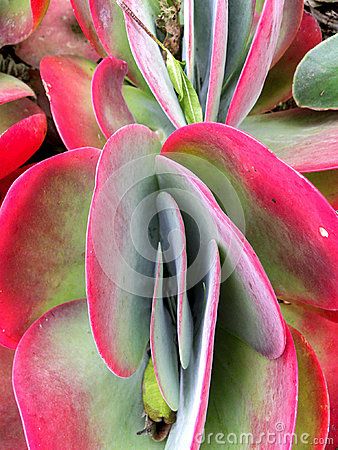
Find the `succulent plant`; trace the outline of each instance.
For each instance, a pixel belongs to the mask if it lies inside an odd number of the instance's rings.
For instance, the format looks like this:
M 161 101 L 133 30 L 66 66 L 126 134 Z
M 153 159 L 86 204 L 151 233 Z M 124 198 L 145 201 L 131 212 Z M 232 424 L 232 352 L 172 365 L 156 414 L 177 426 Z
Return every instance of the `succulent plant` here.
M 35 102 L 34 91 L 13 72 L 0 73 L 0 122 L 4 131 L 0 136 L 0 203 L 5 195 L 0 211 L 0 368 L 3 381 L 0 391 L 0 448 L 170 449 L 227 448 L 335 448 L 338 444 L 337 384 L 338 236 L 337 114 L 334 92 L 325 76 L 308 77 L 327 57 L 322 48 L 334 48 L 335 37 L 321 43 L 321 29 L 299 0 L 220 0 L 200 2 L 172 0 L 146 1 L 71 0 L 75 16 L 92 49 L 78 32 L 68 1 L 52 2 L 39 28 L 48 3 L 35 1 L 4 6 L 0 21 L 0 43 L 17 44 L 16 55 L 40 71 L 57 129 L 67 151 L 29 166 L 21 167 L 40 146 L 46 133 L 46 116 Z M 293 95 L 299 107 L 277 112 L 269 112 Z M 328 98 L 317 91 L 321 82 Z

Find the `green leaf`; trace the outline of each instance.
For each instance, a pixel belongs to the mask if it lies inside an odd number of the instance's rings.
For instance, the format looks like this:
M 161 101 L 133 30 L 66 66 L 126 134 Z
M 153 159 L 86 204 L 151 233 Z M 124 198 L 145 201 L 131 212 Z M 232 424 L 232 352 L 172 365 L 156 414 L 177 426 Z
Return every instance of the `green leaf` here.
M 176 415 L 170 408 L 162 397 L 156 378 L 153 363 L 151 358 L 150 358 L 144 374 L 142 392 L 143 396 L 143 400 L 145 412 L 151 420 L 155 422 L 159 422 L 163 421 L 168 424 L 171 424 L 175 422 Z
M 295 100 L 299 106 L 317 110 L 338 109 L 338 35 L 335 35 L 324 41 L 306 54 L 298 66 L 294 76 L 293 93 Z
M 188 124 L 199 122 L 203 121 L 202 109 L 199 100 L 198 96 L 192 84 L 183 70 L 182 63 L 174 58 L 174 56 L 167 50 L 167 59 L 166 63 L 169 76 L 175 90 L 178 96 L 178 99 Z
M 179 61 L 175 59 L 173 55 L 168 51 L 167 54 L 167 60 L 166 62 L 169 75 L 171 81 L 178 96 L 180 103 L 183 99 L 183 95 L 184 95 L 183 89 L 183 85 L 182 74 L 183 70 L 181 65 Z

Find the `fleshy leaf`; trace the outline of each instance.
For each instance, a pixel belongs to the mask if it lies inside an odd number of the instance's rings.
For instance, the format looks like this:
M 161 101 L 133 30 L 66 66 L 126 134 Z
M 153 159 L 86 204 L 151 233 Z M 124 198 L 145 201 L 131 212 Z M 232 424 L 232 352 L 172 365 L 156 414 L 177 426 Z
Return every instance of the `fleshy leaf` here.
M 319 445 L 313 448 L 324 449 L 327 441 L 330 418 L 330 408 L 328 392 L 325 378 L 319 361 L 314 351 L 306 339 L 295 329 L 290 328 L 296 349 L 298 365 L 298 386 L 299 384 L 297 419 L 296 424 L 295 435 L 299 439 L 294 444 L 293 448 L 307 450 L 309 446 L 317 441 Z
M 281 58 L 292 43 L 298 31 L 301 24 L 304 8 L 304 0 L 285 0 L 284 4 L 283 13 L 283 17 L 278 39 L 272 64 L 273 67 Z
M 338 345 L 338 324 L 321 316 L 314 311 L 299 306 L 291 305 L 282 305 L 283 314 L 289 324 L 298 330 L 309 342 L 315 351 L 325 376 L 328 388 L 330 401 L 330 424 L 329 439 L 333 439 L 333 443 L 329 441 L 326 448 L 332 450 L 337 446 L 338 440 L 338 399 L 337 376 L 338 362 L 336 356 L 336 349 Z
M 218 250 L 215 241 L 210 242 L 206 256 L 205 265 L 206 276 L 203 281 L 194 292 L 193 310 L 195 318 L 194 344 L 191 362 L 187 370 L 181 370 L 181 391 L 180 402 L 176 424 L 172 427 L 165 450 L 175 450 L 180 447 L 194 450 L 199 448 L 197 439 L 203 432 L 207 411 L 213 358 L 214 340 L 218 307 L 221 270 Z
M 52 114 L 60 135 L 67 148 L 71 149 L 88 146 L 100 148 L 104 145 L 105 139 L 100 130 L 97 124 L 93 109 L 91 98 L 91 82 L 96 66 L 95 64 L 90 61 L 83 58 L 72 56 L 48 56 L 42 59 L 40 66 L 41 75 L 46 91 L 46 93 L 50 100 Z
M 338 239 L 337 230 L 338 218 L 335 212 L 326 201 L 307 180 L 281 161 L 263 145 L 242 132 L 222 124 L 205 123 L 192 125 L 178 130 L 169 137 L 161 153 L 180 162 L 192 170 L 217 194 L 217 188 L 224 180 L 221 175 L 230 181 L 238 195 L 245 215 L 246 225 L 246 236 L 260 259 L 279 297 L 284 299 L 298 301 L 331 310 L 338 309 Z M 206 170 L 206 161 L 212 162 L 213 170 Z M 226 201 L 220 198 L 223 208 L 227 209 Z
M 231 101 L 226 119 L 226 124 L 233 126 L 238 126 L 253 107 L 260 94 L 272 60 L 276 47 L 283 14 L 283 10 L 284 0 L 277 1 L 273 0 L 265 0 L 263 10 L 247 57 Z
M 178 99 L 186 120 L 188 124 L 199 122 L 203 121 L 202 109 L 199 100 L 198 96 L 191 82 L 185 73 L 180 62 L 174 58 L 168 50 L 166 64 L 169 76 L 169 77 L 178 96 Z
M 0 446 L 2 449 L 23 450 L 27 448 L 25 440 L 20 416 L 14 395 L 12 384 L 12 368 L 14 356 L 14 351 L 0 346 L 0 377 L 1 381 L 0 388 Z
M 205 115 L 205 121 L 216 121 L 217 119 L 224 76 L 227 47 L 228 25 L 228 1 L 220 0 L 211 0 L 212 16 L 212 22 L 211 37 L 209 53 L 208 71 L 206 79 L 204 83 L 206 90 L 202 88 L 201 94 L 203 99 L 204 92 L 206 92 Z M 200 29 L 201 35 L 205 32 L 205 25 Z M 205 8 L 204 2 L 200 4 L 199 9 L 203 4 L 203 8 Z
M 141 72 L 146 80 L 155 97 L 175 127 L 179 127 L 185 125 L 186 121 L 177 98 L 165 64 L 160 48 L 134 20 L 125 12 L 125 18 L 127 31 L 132 52 Z M 140 0 L 126 0 L 125 3 L 144 25 L 155 35 L 155 22 L 158 12 L 155 3 L 147 3 Z
M 177 203 L 184 217 L 187 240 L 188 267 L 187 278 L 187 288 L 189 289 L 197 285 L 205 275 L 205 258 L 210 240 L 215 240 L 220 250 L 222 266 L 221 306 L 219 313 L 220 319 L 227 329 L 247 342 L 258 351 L 270 358 L 278 358 L 283 352 L 285 345 L 285 337 L 284 324 L 277 301 L 271 286 L 253 250 L 240 232 L 220 209 L 210 191 L 195 175 L 179 164 L 161 155 L 156 158 L 156 171 L 160 188 L 171 194 Z
M 17 78 L 0 72 L 0 105 L 9 102 L 13 101 L 29 96 L 35 97 L 33 90 L 27 85 Z
M 224 81 L 226 82 L 233 74 L 238 69 L 238 65 L 245 50 L 246 45 L 248 43 L 253 20 L 255 1 L 249 2 L 245 0 L 229 0 L 229 32 L 227 48 L 226 68 Z
M 32 166 L 33 165 L 28 165 L 21 167 L 12 172 L 6 177 L 0 180 L 0 207 L 9 189 L 13 183 L 18 177 Z
M 205 444 L 201 448 L 215 447 L 219 444 L 227 445 L 237 444 L 235 448 L 242 449 L 259 447 L 268 450 L 273 450 L 277 448 L 290 449 L 292 436 L 295 426 L 297 408 L 298 374 L 295 348 L 289 331 L 287 329 L 287 338 L 286 349 L 281 357 L 272 361 L 263 357 L 236 338 L 226 333 L 218 320 L 216 332 L 214 359 L 211 382 L 210 397 L 206 425 L 204 432 Z M 272 444 L 268 437 L 272 432 L 275 439 Z M 203 443 L 203 436 L 201 432 L 198 441 Z M 284 445 L 277 446 L 278 438 Z M 249 441 L 245 441 L 245 436 L 250 436 Z M 206 444 L 209 436 L 210 444 Z
M 148 86 L 143 77 L 137 65 L 131 52 L 125 25 L 122 12 L 115 0 L 89 0 L 90 9 L 93 22 L 98 36 L 104 48 L 109 56 L 115 57 L 124 61 L 127 62 L 129 71 L 128 75 L 134 84 L 146 91 L 149 90 Z
M 305 173 L 306 176 L 309 180 L 325 197 L 331 205 L 337 212 L 338 208 L 338 170 L 324 170 L 324 171 Z
M 39 24 L 48 8 L 49 0 L 15 0 L 7 1 L 1 1 L 0 8 L 0 48 L 6 45 L 16 44 L 29 36 Z
M 108 138 L 116 131 L 125 125 L 134 123 L 134 119 L 122 95 L 122 88 L 124 80 L 128 70 L 127 64 L 123 61 L 113 58 L 104 58 L 96 69 L 92 81 L 92 98 L 95 115 L 98 123 L 104 135 Z
M 22 97 L 21 99 L 0 105 L 0 179 L 5 177 L 24 163 L 36 152 L 42 143 L 45 137 L 47 129 L 47 123 L 45 114 L 35 103 L 30 100 Z
M 105 57 L 106 53 L 96 33 L 90 9 L 88 0 L 69 0 L 72 6 L 77 20 L 84 34 L 89 41 L 93 46 L 97 52 L 101 57 Z
M 76 20 L 69 0 L 51 0 L 46 14 L 38 28 L 30 37 L 16 46 L 15 52 L 22 60 L 34 67 L 38 68 L 42 58 L 47 55 L 75 55 L 84 57 L 94 61 L 98 60 L 99 56 L 85 38 Z
M 154 173 L 154 159 L 160 150 L 160 143 L 157 135 L 142 125 L 130 125 L 116 132 L 108 141 L 104 148 L 98 165 L 96 183 L 90 215 L 87 245 L 87 294 L 93 335 L 101 355 L 111 370 L 119 376 L 128 377 L 137 370 L 143 358 L 149 339 L 149 332 L 151 308 L 154 286 L 154 270 L 158 240 L 158 224 L 153 218 L 157 215 L 154 194 L 157 190 L 157 183 Z
M 123 96 L 135 120 L 138 124 L 142 124 L 157 132 L 163 139 L 171 134 L 171 133 L 176 130 L 156 100 L 150 92 L 146 92 L 138 88 L 128 85 L 123 85 L 122 90 Z
M 177 297 L 177 327 L 178 343 L 180 359 L 183 369 L 187 368 L 191 359 L 192 342 L 193 334 L 193 325 L 190 307 L 187 296 L 187 285 L 186 281 L 187 273 L 187 260 L 186 241 L 184 223 L 179 208 L 177 204 L 170 194 L 161 191 L 156 200 L 156 204 L 158 213 L 160 234 L 165 261 L 169 271 L 170 279 L 168 288 L 170 297 Z
M 195 0 L 184 0 L 184 5 L 183 9 L 184 15 L 184 32 L 182 40 L 182 53 L 183 59 L 186 63 L 186 73 L 189 79 L 195 87 L 195 25 L 194 21 L 195 15 Z
M 302 21 L 296 37 L 277 64 L 270 70 L 266 79 L 263 90 L 258 100 L 251 113 L 256 114 L 272 110 L 278 104 L 287 100 L 292 97 L 292 88 L 293 76 L 297 66 L 305 54 L 321 41 L 322 37 L 320 28 L 315 18 L 308 13 L 304 12 Z
M 256 138 L 270 149 L 274 151 L 278 157 L 298 171 L 303 172 L 309 172 L 334 168 L 338 166 L 338 113 L 329 111 L 319 113 L 314 111 L 297 108 L 285 111 L 259 115 L 251 116 L 245 119 L 241 126 L 243 130 Z
M 334 35 L 324 41 L 313 49 L 309 51 L 300 63 L 295 73 L 293 89 L 293 95 L 296 102 L 299 106 L 316 110 L 338 109 L 338 36 Z
M 162 396 L 173 411 L 177 411 L 179 402 L 179 385 L 178 356 L 176 339 L 176 332 L 173 321 L 166 304 L 171 299 L 166 299 L 163 284 L 163 262 L 161 246 L 159 245 L 156 264 L 156 277 L 154 291 L 150 329 L 150 345 L 155 374 Z
M 141 394 L 142 379 L 146 361 L 144 361 L 135 375 L 128 379 L 121 379 L 115 376 L 109 371 L 96 351 L 88 321 L 87 306 L 84 299 L 59 306 L 48 313 L 32 325 L 19 344 L 14 365 L 14 386 L 25 429 L 27 440 L 31 449 L 46 448 L 64 448 L 71 449 L 80 448 L 84 450 L 103 448 L 115 450 L 121 449 L 160 450 L 164 448 L 163 444 L 152 441 L 149 437 L 136 435 L 144 428 L 143 408 Z
M 84 256 L 87 219 L 94 182 L 95 169 L 99 153 L 98 149 L 87 148 L 64 153 L 48 159 L 36 165 L 23 174 L 11 187 L 2 205 L 0 212 L 0 259 L 7 262 L 0 266 L 0 301 L 1 305 L 0 334 L 0 343 L 14 349 L 22 335 L 29 325 L 44 312 L 56 305 L 75 298 L 82 298 L 85 292 L 84 267 Z

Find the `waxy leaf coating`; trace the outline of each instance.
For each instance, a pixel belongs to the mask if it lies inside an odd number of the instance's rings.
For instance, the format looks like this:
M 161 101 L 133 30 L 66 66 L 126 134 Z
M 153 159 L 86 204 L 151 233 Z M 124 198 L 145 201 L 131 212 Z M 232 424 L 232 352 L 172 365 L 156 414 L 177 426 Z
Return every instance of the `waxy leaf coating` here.
M 15 348 L 22 335 L 30 324 L 53 306 L 77 298 L 82 298 L 85 293 L 84 260 L 87 219 L 94 183 L 94 176 L 99 150 L 91 148 L 85 148 L 61 154 L 37 164 L 22 175 L 11 187 L 1 207 L 0 214 L 0 259 L 7 262 L 0 265 L 0 302 L 1 306 L 0 329 L 0 343 L 11 348 Z

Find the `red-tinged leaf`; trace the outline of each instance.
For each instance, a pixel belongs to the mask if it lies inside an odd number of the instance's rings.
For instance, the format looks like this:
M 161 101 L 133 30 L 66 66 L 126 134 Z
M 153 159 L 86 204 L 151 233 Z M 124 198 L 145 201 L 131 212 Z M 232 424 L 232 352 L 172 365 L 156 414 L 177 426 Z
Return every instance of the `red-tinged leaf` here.
M 101 57 L 105 57 L 106 53 L 97 35 L 92 18 L 88 0 L 69 0 L 73 8 L 75 16 L 84 34 L 89 41 L 93 46 L 97 52 Z
M 102 449 L 116 449 L 164 450 L 164 444 L 152 441 L 148 436 L 139 436 L 136 434 L 144 428 L 142 397 L 142 380 L 145 364 L 143 363 L 137 373 L 129 379 L 121 379 L 113 375 L 107 368 L 97 353 L 88 321 L 87 306 L 85 300 L 81 300 L 61 305 L 46 314 L 31 326 L 20 342 L 15 356 L 13 382 L 30 449 L 81 449 L 85 450 Z
M 0 446 L 2 449 L 19 450 L 24 450 L 27 448 L 23 431 L 21 419 L 15 399 L 12 384 L 12 368 L 14 355 L 14 351 L 0 346 L 0 376 L 1 380 L 0 389 Z
M 188 367 L 191 357 L 193 334 L 193 324 L 191 312 L 187 295 L 187 256 L 185 230 L 183 219 L 177 204 L 171 195 L 165 192 L 161 192 L 156 199 L 156 204 L 158 215 L 161 241 L 162 245 L 164 260 L 167 264 L 169 275 L 169 297 L 177 297 L 177 332 L 179 352 L 181 366 L 185 369 Z
M 154 95 L 169 118 L 175 127 L 179 127 L 185 125 L 186 121 L 175 92 L 159 47 L 135 21 L 125 12 L 126 26 L 130 44 L 135 60 Z M 147 3 L 140 0 L 126 0 L 125 3 L 133 12 L 147 27 L 153 34 L 156 34 L 155 25 L 155 19 L 158 13 L 153 3 Z
M 242 122 L 242 121 L 252 108 L 257 100 L 262 90 L 276 47 L 283 14 L 283 10 L 284 0 L 266 0 L 257 27 L 251 46 L 230 104 L 226 120 L 226 124 L 236 126 Z
M 104 145 L 105 139 L 100 130 L 97 124 L 93 109 L 91 98 L 91 83 L 96 65 L 90 61 L 83 58 L 72 56 L 48 56 L 42 59 L 40 66 L 41 76 L 44 83 L 47 95 L 50 100 L 52 114 L 60 135 L 67 148 L 71 149 L 88 146 L 100 148 Z
M 246 220 L 246 236 L 260 259 L 279 297 L 288 300 L 299 301 L 330 310 L 338 309 L 338 236 L 337 232 L 338 218 L 335 212 L 323 197 L 307 180 L 281 161 L 260 143 L 244 133 L 225 125 L 210 124 L 197 124 L 178 130 L 169 137 L 162 150 L 163 154 L 180 162 L 192 170 L 218 195 L 217 186 L 225 180 L 221 176 L 228 178 L 239 196 Z M 211 162 L 215 170 L 204 170 L 203 160 Z M 228 207 L 226 200 L 219 197 L 226 210 Z
M 179 358 L 177 348 L 177 335 L 173 320 L 168 309 L 168 305 L 172 300 L 167 298 L 164 286 L 166 282 L 163 277 L 163 261 L 161 245 L 159 245 L 155 270 L 155 281 L 150 328 L 150 341 L 151 355 L 155 374 L 159 388 L 163 398 L 169 406 L 171 410 L 177 411 L 179 405 L 180 391 L 180 386 L 178 364 Z
M 33 102 L 27 99 L 23 98 L 0 106 L 0 179 L 5 177 L 28 160 L 38 149 L 42 143 L 45 137 L 47 129 L 46 117 L 42 110 Z
M 195 25 L 194 21 L 195 15 L 195 0 L 187 0 L 184 5 L 184 29 L 182 45 L 183 47 L 183 59 L 185 60 L 186 64 L 185 70 L 188 78 L 194 86 L 195 84 L 195 72 L 194 74 L 195 66 Z
M 298 365 L 298 386 L 299 384 L 297 419 L 295 433 L 296 438 L 292 448 L 297 449 L 303 448 L 304 449 L 313 448 L 317 450 L 324 449 L 326 445 L 328 434 L 330 418 L 330 407 L 328 391 L 324 374 L 315 352 L 306 339 L 297 330 L 290 327 L 296 349 Z
M 338 344 L 338 323 L 325 318 L 314 311 L 299 306 L 291 305 L 282 305 L 283 314 L 289 324 L 298 330 L 309 342 L 313 348 L 317 356 L 325 376 L 329 392 L 330 406 L 330 427 L 326 450 L 334 450 L 338 444 L 338 393 L 337 378 L 338 362 L 336 356 L 336 351 Z
M 226 333 L 218 319 L 217 325 L 209 404 L 204 434 L 199 436 L 199 443 L 205 438 L 205 448 L 215 448 L 219 445 L 230 448 L 235 444 L 235 448 L 248 449 L 264 448 L 264 450 L 291 449 L 291 442 L 295 427 L 297 407 L 298 381 L 297 360 L 295 348 L 290 333 L 287 329 L 287 338 L 286 349 L 281 357 L 272 361 L 263 357 L 236 338 Z
M 280 112 L 250 116 L 242 123 L 241 127 L 243 130 L 256 138 L 274 152 L 278 157 L 301 173 L 332 169 L 338 167 L 338 112 L 318 112 L 297 108 L 289 110 Z
M 214 348 L 214 342 L 221 275 L 220 259 L 215 241 L 211 241 L 205 259 L 206 276 L 204 280 L 204 286 L 200 285 L 194 296 L 193 310 L 196 320 L 193 352 L 191 362 L 187 370 L 181 371 L 181 394 L 177 420 L 170 433 L 166 448 L 168 450 L 175 450 L 180 447 L 195 450 L 199 448 L 198 439 L 203 432 L 207 412 Z
M 0 48 L 5 45 L 16 44 L 29 36 L 39 24 L 47 10 L 49 2 L 49 0 L 12 0 L 10 1 L 2 1 L 0 5 Z
M 10 174 L 6 177 L 0 180 L 0 206 L 4 199 L 6 194 L 13 183 L 20 175 L 30 168 L 34 164 L 30 164 L 17 169 Z
M 7 262 L 0 266 L 0 301 L 1 307 L 0 330 L 0 341 L 3 345 L 14 348 L 29 325 L 44 312 L 56 305 L 75 298 L 82 298 L 85 292 L 84 267 L 85 260 L 84 255 L 88 212 L 94 183 L 95 168 L 99 154 L 98 149 L 87 148 L 61 154 L 37 164 L 15 181 L 7 194 L 0 211 L 0 259 Z
M 46 14 L 37 30 L 27 39 L 19 44 L 16 48 L 16 54 L 24 61 L 36 68 L 38 68 L 42 58 L 47 55 L 75 55 L 84 57 L 93 61 L 97 61 L 100 57 L 90 45 L 80 30 L 76 20 L 69 0 L 51 0 Z
M 154 160 L 160 149 L 160 143 L 157 135 L 145 127 L 138 125 L 130 125 L 116 132 L 108 141 L 104 148 L 98 165 L 96 183 L 89 219 L 86 260 L 87 284 L 87 292 L 92 330 L 99 352 L 111 370 L 119 376 L 128 377 L 137 370 L 143 358 L 149 338 L 151 304 L 154 288 L 154 270 L 158 240 L 158 227 L 157 222 L 152 223 L 152 218 L 156 216 L 156 208 L 154 194 L 157 190 L 157 183 L 154 170 Z
M 13 101 L 29 96 L 35 97 L 33 90 L 27 85 L 18 79 L 12 76 L 0 72 L 0 105 L 9 102 Z
M 307 173 L 305 175 L 309 180 L 325 197 L 331 205 L 337 212 L 338 208 L 338 170 L 325 170 L 323 171 Z
M 272 67 L 278 62 L 287 50 L 294 40 L 300 27 L 304 10 L 304 0 L 285 0 L 284 4 L 283 13 L 283 17 L 278 39 L 272 63 Z
M 258 100 L 251 113 L 256 114 L 272 110 L 278 104 L 287 100 L 292 97 L 292 88 L 293 76 L 297 66 L 306 53 L 322 41 L 321 28 L 314 17 L 308 13 L 304 12 L 303 18 L 298 32 L 290 46 L 279 61 L 269 72 L 265 82 L 263 90 Z
M 116 131 L 125 125 L 134 123 L 134 119 L 125 101 L 122 93 L 122 89 L 124 78 L 128 72 L 128 68 L 125 62 L 112 57 L 103 59 L 96 69 L 92 81 L 92 98 L 93 106 L 97 121 L 104 135 L 108 138 Z
M 214 16 L 213 20 L 212 43 L 210 65 L 208 79 L 208 86 L 205 113 L 205 121 L 217 121 L 218 112 L 222 90 L 225 68 L 227 48 L 228 24 L 228 2 L 223 0 L 215 0 L 213 7 L 213 12 Z
M 108 55 L 125 61 L 128 65 L 129 74 L 128 75 L 134 84 L 146 91 L 149 91 L 148 86 L 143 77 L 135 61 L 130 48 L 122 11 L 115 1 L 105 0 L 89 0 L 90 9 L 93 22 L 98 36 L 104 48 Z
M 205 269 L 205 256 L 208 252 L 209 240 L 215 240 L 219 248 L 222 265 L 222 280 L 219 319 L 226 329 L 248 343 L 259 352 L 270 358 L 277 358 L 283 353 L 285 346 L 285 337 L 284 322 L 275 295 L 263 269 L 251 247 L 240 232 L 221 210 L 208 188 L 191 172 L 184 167 L 161 155 L 156 157 L 156 171 L 160 189 L 168 192 L 173 196 L 179 207 L 180 211 L 184 213 L 189 263 L 187 278 L 187 289 L 193 288 L 200 282 L 206 274 Z

